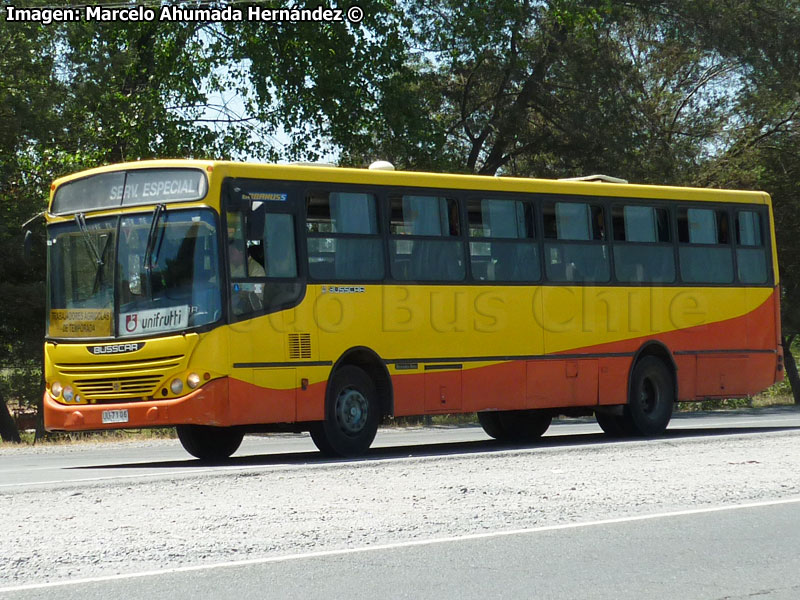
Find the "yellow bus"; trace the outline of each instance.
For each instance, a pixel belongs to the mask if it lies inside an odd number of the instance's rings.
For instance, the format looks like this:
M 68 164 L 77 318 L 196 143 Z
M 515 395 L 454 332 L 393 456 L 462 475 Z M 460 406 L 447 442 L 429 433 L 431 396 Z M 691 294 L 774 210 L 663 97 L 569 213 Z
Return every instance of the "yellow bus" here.
M 475 412 L 487 434 L 501 440 L 531 440 L 543 435 L 555 414 L 594 414 L 603 430 L 612 435 L 658 435 L 667 427 L 675 402 L 753 394 L 783 378 L 777 265 L 770 197 L 765 193 L 597 182 L 473 176 L 311 166 L 168 160 L 106 166 L 55 180 L 48 212 L 48 311 L 44 405 L 46 428 L 57 431 L 175 426 L 185 450 L 202 459 L 223 459 L 235 452 L 246 432 L 309 431 L 317 447 L 327 455 L 356 456 L 369 449 L 381 420 L 401 416 Z

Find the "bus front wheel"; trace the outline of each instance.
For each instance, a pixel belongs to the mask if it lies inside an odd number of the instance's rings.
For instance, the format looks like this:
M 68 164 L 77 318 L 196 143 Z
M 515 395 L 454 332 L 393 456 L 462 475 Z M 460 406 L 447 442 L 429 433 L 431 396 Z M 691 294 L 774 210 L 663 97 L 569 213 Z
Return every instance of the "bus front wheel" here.
M 186 451 L 197 458 L 210 461 L 227 459 L 238 449 L 243 439 L 244 433 L 234 428 L 193 425 L 180 425 L 176 427 L 179 440 Z
M 491 437 L 499 441 L 514 442 L 532 441 L 541 437 L 550 426 L 552 419 L 552 414 L 546 411 L 528 410 L 518 410 L 516 411 L 504 411 L 478 412 L 478 419 L 485 432 Z
M 376 435 L 381 415 L 377 400 L 376 388 L 371 378 L 361 368 L 351 365 L 346 365 L 336 370 L 330 381 L 327 394 L 324 421 L 314 425 L 311 430 L 311 437 L 318 449 L 327 456 L 344 457 L 354 457 L 364 454 L 369 448 Z

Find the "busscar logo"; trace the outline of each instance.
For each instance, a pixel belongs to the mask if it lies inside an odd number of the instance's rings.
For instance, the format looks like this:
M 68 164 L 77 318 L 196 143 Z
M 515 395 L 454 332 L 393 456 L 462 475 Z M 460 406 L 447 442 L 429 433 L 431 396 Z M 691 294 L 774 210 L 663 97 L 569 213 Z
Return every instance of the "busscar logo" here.
M 145 346 L 144 342 L 139 343 L 131 343 L 107 345 L 88 346 L 87 349 L 91 354 L 96 355 L 122 354 L 125 353 L 136 352 Z

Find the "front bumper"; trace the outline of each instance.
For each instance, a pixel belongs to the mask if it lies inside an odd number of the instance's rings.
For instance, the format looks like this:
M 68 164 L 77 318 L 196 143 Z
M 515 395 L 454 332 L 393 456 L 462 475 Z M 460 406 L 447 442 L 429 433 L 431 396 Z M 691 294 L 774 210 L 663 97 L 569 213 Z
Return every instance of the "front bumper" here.
M 160 427 L 188 424 L 223 426 L 230 426 L 228 383 L 228 378 L 220 378 L 212 381 L 192 392 L 179 398 L 160 400 L 80 405 L 65 405 L 57 402 L 45 391 L 43 401 L 45 428 L 49 431 L 74 431 Z M 102 419 L 103 410 L 128 410 L 128 421 L 124 423 L 103 424 Z

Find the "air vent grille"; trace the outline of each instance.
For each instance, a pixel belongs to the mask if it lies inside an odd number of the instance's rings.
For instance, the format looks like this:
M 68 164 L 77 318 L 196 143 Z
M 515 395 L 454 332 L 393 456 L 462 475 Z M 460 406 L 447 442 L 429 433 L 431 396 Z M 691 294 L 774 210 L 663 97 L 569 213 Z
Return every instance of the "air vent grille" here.
M 288 338 L 289 352 L 289 359 L 307 359 L 311 358 L 311 343 L 310 334 L 305 333 L 301 334 L 289 334 Z

